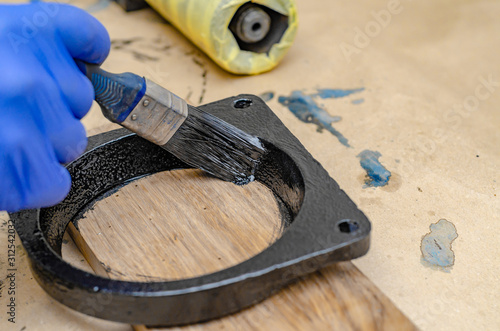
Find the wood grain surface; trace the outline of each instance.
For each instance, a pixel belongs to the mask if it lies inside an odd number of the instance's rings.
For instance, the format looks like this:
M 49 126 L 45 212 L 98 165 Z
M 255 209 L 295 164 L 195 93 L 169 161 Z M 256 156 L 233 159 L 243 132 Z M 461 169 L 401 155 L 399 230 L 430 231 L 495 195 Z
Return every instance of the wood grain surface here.
M 82 249 L 87 256 L 95 255 L 110 278 L 126 280 L 144 281 L 162 279 L 177 279 L 197 276 L 229 267 L 252 257 L 273 243 L 281 235 L 281 224 L 279 210 L 271 192 L 257 181 L 242 187 L 210 177 L 200 170 L 188 170 L 167 171 L 134 181 L 109 197 L 101 201 L 85 214 L 83 219 L 78 222 L 78 227 L 86 244 Z M 74 237 L 76 243 L 82 243 L 81 237 Z
M 145 281 L 169 280 L 196 276 L 226 268 L 250 258 L 263 250 L 278 239 L 283 230 L 277 203 L 271 191 L 260 183 L 255 182 L 245 186 L 238 186 L 215 179 L 198 170 L 179 170 L 160 173 L 134 181 L 95 205 L 78 223 L 78 230 L 70 226 L 69 231 L 81 251 L 97 274 L 115 279 Z M 350 262 L 344 262 L 321 270 L 284 289 L 263 302 L 241 312 L 221 319 L 174 329 L 197 330 L 234 330 L 302 330 L 306 329 L 365 330 L 395 329 L 400 330 L 414 329 L 413 324 Z M 138 326 L 133 326 L 137 330 L 162 330 Z

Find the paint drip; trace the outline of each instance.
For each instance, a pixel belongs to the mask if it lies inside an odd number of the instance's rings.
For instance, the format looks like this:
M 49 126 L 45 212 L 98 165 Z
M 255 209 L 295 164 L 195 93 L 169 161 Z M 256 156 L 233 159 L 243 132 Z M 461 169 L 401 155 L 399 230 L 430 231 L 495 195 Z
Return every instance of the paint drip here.
M 389 171 L 380 163 L 379 159 L 382 155 L 377 151 L 364 150 L 356 156 L 360 159 L 360 164 L 362 168 L 366 171 L 367 175 L 364 188 L 369 187 L 379 187 L 387 185 L 391 176 L 391 172 Z

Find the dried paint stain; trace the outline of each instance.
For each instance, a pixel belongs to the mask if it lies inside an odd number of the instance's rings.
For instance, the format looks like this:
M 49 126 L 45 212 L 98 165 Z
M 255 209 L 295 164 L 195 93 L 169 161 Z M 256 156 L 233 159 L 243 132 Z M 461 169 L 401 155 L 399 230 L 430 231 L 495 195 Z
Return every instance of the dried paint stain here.
M 365 187 L 379 187 L 387 185 L 391 176 L 391 172 L 386 169 L 379 161 L 381 154 L 377 151 L 364 150 L 356 156 L 360 159 L 360 164 L 362 168 L 366 171 L 367 175 L 365 182 Z
M 424 236 L 423 236 L 421 244 L 421 251 L 422 255 L 421 260 L 422 264 L 429 267 L 435 267 L 443 271 L 449 271 L 454 264 L 455 260 L 455 255 L 452 249 L 452 243 L 458 236 L 456 228 L 454 224 L 444 219 L 440 219 L 437 223 L 430 224 L 430 232 Z
M 339 98 L 348 96 L 352 94 L 361 92 L 365 90 L 364 88 L 359 88 L 355 89 L 318 89 L 318 93 L 317 93 L 312 96 L 317 96 L 323 99 L 332 98 Z
M 313 94 L 305 94 L 301 91 L 293 91 L 290 96 L 281 96 L 277 99 L 281 104 L 289 108 L 289 109 L 297 118 L 303 122 L 317 125 L 317 129 L 320 133 L 324 129 L 328 130 L 331 133 L 345 146 L 350 147 L 347 139 L 338 131 L 331 124 L 341 121 L 341 117 L 329 115 L 327 111 L 317 104 L 315 100 L 318 97 L 324 99 L 345 97 L 355 93 L 361 92 L 365 88 L 359 88 L 357 89 L 349 89 L 345 90 L 341 89 L 317 89 L 318 92 Z
M 110 5 L 111 1 L 112 0 L 98 0 L 86 8 L 84 9 L 88 12 L 91 13 L 95 13 L 101 11 L 105 9 Z
M 259 96 L 263 101 L 267 102 L 273 99 L 275 94 L 273 93 L 275 92 L 268 91 L 270 92 L 265 92 L 260 94 Z

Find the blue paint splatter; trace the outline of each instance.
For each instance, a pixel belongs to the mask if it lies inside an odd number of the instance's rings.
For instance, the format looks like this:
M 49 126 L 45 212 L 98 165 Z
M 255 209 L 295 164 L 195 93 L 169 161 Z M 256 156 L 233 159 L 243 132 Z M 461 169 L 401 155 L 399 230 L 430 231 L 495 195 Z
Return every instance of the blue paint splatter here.
M 93 4 L 84 9 L 88 12 L 91 13 L 93 13 L 98 12 L 105 9 L 110 5 L 111 1 L 112 0 L 98 0 Z
M 363 91 L 366 89 L 364 88 L 360 88 L 356 89 L 317 89 L 318 93 L 314 95 L 317 96 L 323 99 L 330 98 L 339 98 L 348 96 L 354 93 L 358 93 Z
M 264 101 L 266 102 L 269 101 L 273 99 L 275 94 L 274 93 L 274 92 L 269 91 L 271 92 L 265 92 L 261 94 L 260 93 L 260 98 Z
M 358 99 L 356 99 L 351 101 L 351 103 L 356 105 L 359 104 L 363 103 L 364 101 L 364 99 L 362 98 Z
M 442 219 L 437 222 L 430 225 L 430 232 L 422 238 L 421 247 L 422 256 L 421 261 L 425 266 L 436 267 L 444 271 L 449 271 L 454 264 L 455 260 L 455 256 L 451 246 L 453 241 L 458 237 L 458 235 L 454 224 L 444 219 Z
M 317 89 L 317 93 L 307 95 L 300 91 L 293 91 L 289 97 L 281 96 L 277 99 L 282 105 L 287 106 L 296 117 L 303 122 L 317 124 L 317 129 L 320 133 L 324 128 L 337 137 L 340 143 L 348 147 L 350 147 L 348 140 L 338 131 L 331 124 L 341 120 L 341 117 L 328 115 L 328 112 L 316 103 L 315 98 L 319 97 L 323 99 L 332 98 L 341 98 L 366 90 L 363 88 L 358 88 L 356 89 Z M 365 99 L 357 99 L 361 101 Z
M 90 13 L 92 13 L 100 11 L 107 8 L 111 2 L 113 0 L 95 0 L 97 1 L 93 4 L 83 9 Z M 30 0 L 31 3 L 35 3 L 45 1 L 43 0 Z M 64 2 L 67 4 L 71 4 L 72 1 L 71 0 Z
M 303 122 L 316 124 L 320 133 L 324 129 L 326 129 L 339 139 L 339 141 L 345 146 L 350 147 L 347 139 L 330 124 L 332 124 L 341 120 L 340 116 L 331 116 L 323 109 L 317 105 L 312 96 L 306 95 L 300 91 L 293 91 L 290 97 L 279 96 L 278 100 L 282 105 L 287 106 L 292 113 L 300 120 Z
M 314 98 L 319 97 L 323 99 L 330 98 L 339 98 L 347 96 L 351 94 L 360 92 L 364 90 L 364 88 L 359 88 L 357 89 L 344 90 L 340 89 L 317 89 L 318 93 L 307 95 L 300 91 L 293 91 L 289 97 L 281 96 L 277 99 L 281 104 L 288 107 L 293 114 L 301 121 L 307 123 L 314 123 L 320 133 L 324 128 L 337 137 L 340 143 L 348 147 L 350 147 L 347 139 L 338 131 L 331 124 L 341 120 L 341 117 L 328 115 L 328 112 L 317 104 Z
M 387 185 L 391 176 L 391 172 L 386 169 L 378 160 L 381 155 L 378 151 L 365 150 L 356 156 L 360 158 L 360 164 L 363 169 L 367 172 L 368 177 L 365 182 L 366 186 L 364 187 L 379 187 Z

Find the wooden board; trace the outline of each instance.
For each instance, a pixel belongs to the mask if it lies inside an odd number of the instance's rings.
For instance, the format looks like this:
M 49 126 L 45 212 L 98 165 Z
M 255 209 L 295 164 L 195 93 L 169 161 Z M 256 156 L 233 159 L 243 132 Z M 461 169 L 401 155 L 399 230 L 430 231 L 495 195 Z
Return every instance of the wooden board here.
M 257 181 L 243 187 L 227 183 L 206 175 L 201 170 L 177 170 L 159 173 L 133 182 L 96 204 L 78 223 L 78 230 L 72 226 L 69 230 L 77 245 L 97 274 L 115 279 L 145 281 L 169 280 L 196 276 L 229 267 L 245 260 L 260 252 L 278 239 L 283 229 L 277 204 L 271 191 Z M 217 320 L 180 328 L 190 330 L 249 329 L 296 330 L 311 329 L 361 329 L 365 330 L 388 329 L 414 329 L 413 325 L 351 262 L 344 262 L 324 269 L 288 287 L 265 301 L 239 313 Z M 135 330 L 154 330 L 141 326 L 135 326 Z
M 112 195 L 96 204 L 78 223 L 81 236 L 74 241 L 79 244 L 85 242 L 87 246 L 81 246 L 84 253 L 89 256 L 95 256 L 101 263 L 97 268 L 103 267 L 110 278 L 139 281 L 166 279 L 171 280 L 197 276 L 226 268 L 252 257 L 279 238 L 281 231 L 280 215 L 276 203 L 267 188 L 255 182 L 247 186 L 239 187 L 206 175 L 200 170 L 193 169 L 162 172 L 133 182 Z

